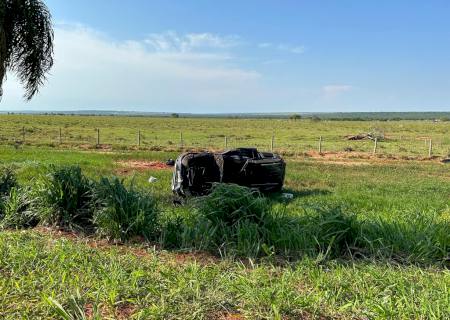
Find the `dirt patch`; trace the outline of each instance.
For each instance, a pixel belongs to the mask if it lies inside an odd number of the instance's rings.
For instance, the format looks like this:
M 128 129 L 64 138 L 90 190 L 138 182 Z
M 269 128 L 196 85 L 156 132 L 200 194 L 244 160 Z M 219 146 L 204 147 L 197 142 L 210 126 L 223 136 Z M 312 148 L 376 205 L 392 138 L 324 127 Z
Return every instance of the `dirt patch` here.
M 250 319 L 239 313 L 225 312 L 217 312 L 210 314 L 207 318 L 207 319 L 216 320 L 239 320 Z M 281 319 L 299 319 L 304 320 L 317 319 L 324 320 L 333 319 L 337 319 L 340 317 L 330 317 L 322 315 L 316 315 L 309 313 L 305 311 L 300 312 L 294 316 L 281 316 Z M 354 318 L 357 319 L 359 318 Z
M 127 302 L 123 302 L 116 307 L 115 311 L 115 315 L 116 319 L 124 319 L 122 320 L 128 319 L 135 313 L 136 309 L 136 307 L 132 304 Z
M 48 227 L 37 227 L 32 230 L 50 237 L 50 239 L 66 239 L 83 244 L 93 249 L 102 251 L 115 250 L 120 254 L 131 254 L 139 258 L 153 258 L 156 251 L 158 258 L 164 261 L 171 262 L 178 266 L 195 262 L 201 265 L 207 265 L 220 262 L 221 259 L 207 252 L 198 251 L 194 252 L 171 252 L 165 251 L 157 244 L 146 242 L 144 238 L 138 237 L 131 239 L 129 243 L 124 244 L 124 243 L 109 241 L 105 239 L 99 239 L 82 235 L 75 232 L 66 231 Z
M 207 319 L 216 320 L 241 320 L 246 319 L 244 316 L 238 313 L 222 312 L 219 312 L 211 314 L 207 317 Z
M 104 239 L 98 239 L 91 236 L 84 236 L 75 232 L 69 231 L 54 228 L 39 226 L 33 229 L 33 230 L 41 234 L 48 236 L 52 239 L 67 239 L 75 242 L 82 243 L 93 249 L 102 250 L 108 250 L 115 249 L 123 254 L 130 253 L 138 257 L 148 257 L 151 255 L 148 251 L 150 248 L 155 250 L 157 246 L 154 246 L 149 243 L 145 242 L 143 238 L 136 239 L 132 239 L 129 244 L 129 245 Z M 138 246 L 131 246 L 133 245 L 140 245 Z
M 122 161 L 117 161 L 117 162 L 121 167 L 115 171 L 119 174 L 127 174 L 132 172 L 133 171 L 159 170 L 169 170 L 173 168 L 163 162 L 157 161 L 134 160 L 120 160 Z
M 75 232 L 62 230 L 60 229 L 56 229 L 48 227 L 40 226 L 36 226 L 33 230 L 38 232 L 42 234 L 49 235 L 54 239 L 59 239 L 63 238 L 77 241 L 81 239 L 81 235 L 80 235 Z
M 134 247 L 129 245 L 118 243 L 116 243 L 103 239 L 99 240 L 91 240 L 85 241 L 86 245 L 93 249 L 99 250 L 106 251 L 114 249 L 121 254 L 132 254 L 137 257 L 142 258 L 148 258 L 152 256 L 149 252 L 149 249 L 156 249 L 155 245 L 152 247 L 148 244 L 143 245 L 138 247 Z
M 370 159 L 375 157 L 374 155 L 362 152 L 324 152 L 320 153 L 316 151 L 310 151 L 305 154 L 308 157 L 322 159 Z
M 92 144 L 79 144 L 77 147 L 82 150 L 92 150 L 107 151 L 111 151 L 112 149 L 112 145 L 106 144 L 98 144 L 100 145 Z
M 318 161 L 323 162 L 329 164 L 345 166 L 351 166 L 349 167 L 356 166 L 367 166 L 372 165 L 374 164 L 369 162 L 363 161 L 348 160 L 342 159 L 344 160 L 332 160 Z
M 102 304 L 95 306 L 91 303 L 88 303 L 84 305 L 84 313 L 87 319 L 91 320 L 92 319 L 96 319 L 96 316 L 99 315 L 103 318 L 111 317 L 112 313 L 106 305 Z
M 422 157 L 418 156 L 414 157 L 410 156 L 401 156 L 386 154 L 375 154 L 364 152 L 326 152 L 320 153 L 316 151 L 310 151 L 303 154 L 303 156 L 307 158 L 311 158 L 325 161 L 329 163 L 335 162 L 336 164 L 347 165 L 365 165 L 380 164 L 392 162 L 418 161 L 423 162 L 432 162 L 439 163 L 442 161 L 442 157 L 437 156 L 429 157 Z M 358 161 L 360 160 L 371 160 L 369 161 Z
M 220 260 L 218 258 L 208 253 L 204 252 L 190 252 L 188 253 L 175 253 L 175 261 L 179 264 L 184 264 L 194 262 L 200 263 L 198 264 L 202 265 L 206 265 L 216 263 Z
M 121 302 L 113 308 L 101 303 L 95 307 L 92 303 L 86 303 L 83 309 L 85 315 L 87 319 L 96 319 L 99 315 L 103 319 L 111 318 L 123 320 L 128 319 L 135 313 L 137 309 L 135 305 L 127 302 Z

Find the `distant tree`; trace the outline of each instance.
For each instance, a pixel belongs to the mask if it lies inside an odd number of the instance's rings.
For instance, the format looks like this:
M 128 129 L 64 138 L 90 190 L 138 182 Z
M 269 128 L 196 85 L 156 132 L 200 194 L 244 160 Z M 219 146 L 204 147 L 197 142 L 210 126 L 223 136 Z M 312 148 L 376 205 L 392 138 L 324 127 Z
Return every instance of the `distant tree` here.
M 171 116 L 173 118 L 179 118 L 179 114 L 177 113 L 172 113 Z
M 311 119 L 313 122 L 317 122 L 321 121 L 321 118 L 316 115 L 313 115 L 311 118 Z
M 28 101 L 37 93 L 39 88 L 45 80 L 45 76 L 53 64 L 53 42 L 54 36 L 51 21 L 51 16 L 46 6 L 42 0 L 0 0 L 0 98 L 2 95 L 2 87 L 7 71 L 11 71 L 16 74 L 23 85 L 25 89 L 25 97 Z
M 299 120 L 303 117 L 301 115 L 297 114 L 294 114 L 290 115 L 289 119 L 294 120 Z

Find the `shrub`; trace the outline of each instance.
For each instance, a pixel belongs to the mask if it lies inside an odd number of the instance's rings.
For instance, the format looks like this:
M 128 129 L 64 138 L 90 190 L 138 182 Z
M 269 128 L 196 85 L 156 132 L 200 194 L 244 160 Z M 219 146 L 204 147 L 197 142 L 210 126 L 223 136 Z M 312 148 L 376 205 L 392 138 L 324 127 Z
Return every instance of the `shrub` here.
M 157 203 L 150 194 L 136 190 L 133 181 L 127 190 L 122 180 L 116 177 L 110 179 L 106 178 L 102 178 L 96 186 L 95 191 L 96 210 L 94 216 L 94 222 L 99 233 L 113 239 L 124 241 L 136 236 L 142 236 L 148 239 L 152 239 L 156 237 L 158 212 Z
M 76 228 L 90 226 L 92 218 L 92 192 L 93 182 L 83 175 L 79 166 L 70 166 L 54 169 L 40 185 L 40 197 L 41 203 L 40 214 L 43 222 L 71 228 L 76 226 Z

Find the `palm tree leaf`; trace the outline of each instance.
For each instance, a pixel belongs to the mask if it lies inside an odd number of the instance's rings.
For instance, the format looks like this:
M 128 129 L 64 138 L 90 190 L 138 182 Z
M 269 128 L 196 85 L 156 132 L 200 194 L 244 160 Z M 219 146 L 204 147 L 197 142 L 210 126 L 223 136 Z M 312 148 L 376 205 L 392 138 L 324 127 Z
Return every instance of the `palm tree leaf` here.
M 5 0 L 0 8 L 0 87 L 4 79 L 8 70 L 16 73 L 19 79 L 25 88 L 25 97 L 28 101 L 38 92 L 39 88 L 45 80 L 45 76 L 49 71 L 53 64 L 53 42 L 54 36 L 51 21 L 51 16 L 46 6 L 42 0 Z

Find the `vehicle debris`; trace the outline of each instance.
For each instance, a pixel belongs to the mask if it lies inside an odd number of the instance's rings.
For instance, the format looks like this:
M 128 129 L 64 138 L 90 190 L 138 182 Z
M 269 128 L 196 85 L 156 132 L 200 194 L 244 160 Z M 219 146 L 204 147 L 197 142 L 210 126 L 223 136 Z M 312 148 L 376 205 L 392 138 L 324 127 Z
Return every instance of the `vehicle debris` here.
M 291 193 L 282 193 L 282 197 L 289 200 L 292 199 L 293 199 L 294 195 Z

